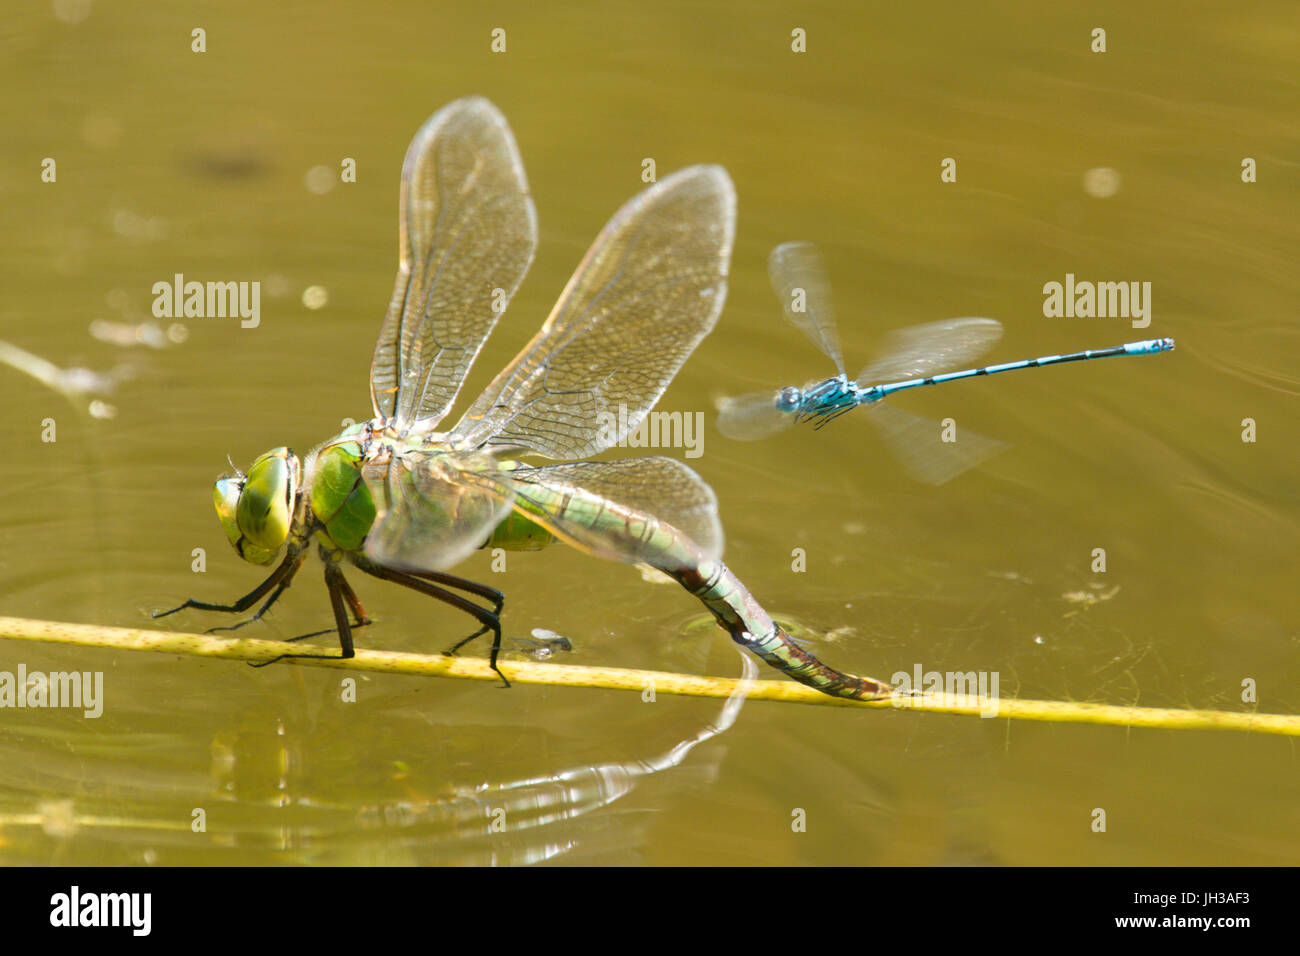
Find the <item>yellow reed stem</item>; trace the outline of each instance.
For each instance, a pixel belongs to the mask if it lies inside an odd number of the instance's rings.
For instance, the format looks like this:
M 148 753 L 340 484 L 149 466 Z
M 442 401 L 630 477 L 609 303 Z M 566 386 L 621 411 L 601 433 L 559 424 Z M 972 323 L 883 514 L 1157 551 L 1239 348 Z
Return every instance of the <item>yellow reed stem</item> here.
M 927 713 L 977 716 L 995 706 L 997 718 L 1038 721 L 1084 723 L 1143 728 L 1232 730 L 1300 736 L 1300 715 L 1244 713 L 1126 706 L 1078 702 L 1005 699 L 894 697 L 871 701 L 854 701 L 831 697 L 789 680 L 763 680 L 752 683 L 747 698 L 826 706 L 909 709 Z M 268 660 L 285 653 L 304 653 L 305 645 L 273 641 L 0 617 L 0 639 L 23 640 L 120 650 L 132 650 L 247 661 Z M 652 685 L 656 693 L 721 698 L 731 696 L 740 682 L 735 679 L 627 669 L 511 661 L 499 665 L 510 680 L 517 683 L 643 691 Z M 283 662 L 345 670 L 498 681 L 485 659 L 358 649 L 354 658 L 296 658 Z

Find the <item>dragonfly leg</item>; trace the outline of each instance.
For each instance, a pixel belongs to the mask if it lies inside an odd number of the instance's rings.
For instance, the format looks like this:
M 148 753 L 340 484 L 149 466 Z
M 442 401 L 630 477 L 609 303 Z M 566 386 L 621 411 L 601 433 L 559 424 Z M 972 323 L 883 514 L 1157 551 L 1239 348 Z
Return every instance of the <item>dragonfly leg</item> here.
M 475 594 L 492 602 L 493 606 L 493 614 L 499 617 L 503 610 L 505 598 L 504 593 L 496 588 L 443 572 L 431 571 L 410 571 L 412 576 L 437 584 L 445 585 Z
M 820 415 L 814 425 L 814 429 L 821 429 L 843 415 L 852 410 L 857 406 L 850 405 L 850 406 L 842 408 Z
M 448 604 L 476 618 L 483 627 L 443 652 L 448 655 L 454 654 L 464 645 L 489 631 L 493 632 L 493 642 L 490 655 L 490 666 L 502 680 L 505 687 L 511 686 L 509 681 L 497 666 L 502 637 L 498 614 L 481 607 L 461 596 L 438 586 L 425 578 L 433 577 L 436 572 L 422 572 L 418 575 L 387 568 L 354 556 L 353 561 L 362 571 L 380 579 L 399 584 Z M 495 592 L 504 601 L 503 595 L 484 585 L 474 585 L 474 592 L 479 594 L 478 588 Z M 455 579 L 465 585 L 475 584 L 461 579 Z
M 154 611 L 151 616 L 156 619 L 167 616 L 188 608 L 229 613 L 237 613 L 245 611 L 270 591 L 275 590 L 271 597 L 250 621 L 261 617 L 290 584 L 294 576 L 306 558 L 306 551 L 291 548 L 275 571 L 252 591 L 228 605 L 198 601 L 194 599 L 188 599 L 177 607 L 164 611 Z
M 308 653 L 279 655 L 266 661 L 250 662 L 250 666 L 263 667 L 285 659 L 306 658 L 349 659 L 356 656 L 352 639 L 352 625 L 348 617 L 348 605 L 355 603 L 354 612 L 360 605 L 355 595 L 347 584 L 338 565 L 335 561 L 327 559 L 325 563 L 325 580 L 335 620 L 342 653 L 338 657 L 328 654 L 314 654 Z M 303 635 L 298 639 L 313 635 Z M 367 618 L 363 623 L 370 623 Z
M 366 613 L 358 598 L 344 577 L 340 574 L 337 580 L 345 600 L 352 611 L 354 618 L 350 628 L 354 631 L 373 623 Z M 335 629 L 329 628 L 285 639 L 289 642 L 294 642 L 333 633 Z
M 359 599 L 340 572 L 338 579 L 344 598 L 351 609 L 355 618 L 354 627 L 362 627 L 372 623 L 372 619 L 368 617 Z
M 287 643 L 302 641 L 312 638 L 336 633 L 337 628 L 327 628 L 324 629 L 299 635 L 293 637 L 282 639 Z M 354 621 L 350 623 L 350 630 L 354 631 L 374 623 L 373 620 L 368 619 L 360 622 Z M 255 664 L 252 666 L 263 666 L 260 664 Z
M 214 626 L 207 629 L 205 633 L 212 633 L 224 631 L 234 631 L 262 618 L 269 609 L 289 586 L 289 581 L 282 580 L 261 607 L 251 616 L 232 625 Z

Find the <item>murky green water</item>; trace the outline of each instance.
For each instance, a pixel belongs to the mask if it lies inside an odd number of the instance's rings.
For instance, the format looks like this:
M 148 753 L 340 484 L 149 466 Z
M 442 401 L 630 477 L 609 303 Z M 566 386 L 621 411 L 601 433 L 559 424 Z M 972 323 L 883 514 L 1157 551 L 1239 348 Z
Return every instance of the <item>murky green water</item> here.
M 732 567 L 772 613 L 834 636 L 815 645 L 828 662 L 882 677 L 913 669 L 998 671 L 1005 696 L 1297 712 L 1296 300 L 1295 6 L 1112 5 L 1085 15 L 1010 2 L 955 14 L 912 6 L 617 4 L 467 6 L 229 5 L 207 9 L 65 2 L 16 10 L 0 33 L 0 81 L 11 109 L 0 171 L 5 221 L 0 338 L 60 365 L 130 371 L 109 398 L 117 416 L 95 420 L 31 379 L 0 365 L 0 433 L 9 461 L 0 502 L 0 609 L 7 615 L 131 626 L 187 596 L 235 597 L 258 579 L 227 547 L 209 505 L 212 478 L 276 444 L 304 449 L 368 413 L 367 363 L 394 274 L 397 176 L 408 139 L 433 109 L 474 92 L 500 105 L 518 139 L 541 219 L 539 257 L 465 389 L 472 397 L 533 333 L 604 220 L 640 187 L 641 164 L 724 163 L 741 197 L 730 297 L 721 321 L 664 396 L 662 410 L 709 411 L 715 396 L 827 375 L 824 361 L 780 316 L 763 271 L 768 249 L 790 238 L 818 241 L 829 261 L 849 365 L 864 364 L 884 330 L 955 315 L 996 316 L 1006 328 L 993 362 L 1169 335 L 1177 352 L 955 384 L 896 404 L 1012 443 L 1010 451 L 938 490 L 911 483 L 859 416 L 750 445 L 726 441 L 710 424 L 695 466 L 719 494 Z M 1297 753 L 1286 738 L 1096 728 L 749 703 L 726 731 L 674 755 L 719 718 L 719 702 L 379 676 L 361 680 L 358 703 L 341 703 L 335 673 L 0 642 L 0 670 L 103 670 L 104 716 L 49 710 L 0 711 L 0 861 L 77 863 L 463 862 L 1293 864 L 1300 860 Z M 572 662 L 738 675 L 741 663 L 721 630 L 692 627 L 703 609 L 680 589 L 646 582 L 635 570 L 559 549 L 514 557 L 500 576 L 477 554 L 459 570 L 506 589 L 508 634 L 547 628 L 573 640 Z M 91 320 L 148 321 L 153 283 L 173 276 L 263 282 L 261 325 L 191 319 L 183 344 L 129 350 L 91 337 Z M 437 651 L 466 628 L 455 612 L 369 580 L 356 587 L 381 622 L 358 637 L 365 646 Z M 1115 318 L 1044 318 L 1042 286 L 1065 278 L 1152 282 L 1150 329 Z M 257 634 L 284 637 L 329 625 L 329 606 L 313 565 Z M 355 158 L 358 182 L 313 192 L 307 171 Z M 1103 167 L 1120 174 L 1112 196 L 1089 195 L 1084 174 Z M 1107 29 L 1107 53 L 1088 51 L 1095 26 Z M 957 183 L 939 182 L 944 157 L 957 159 Z M 57 160 L 57 183 L 40 182 L 42 158 Z M 190 52 L 192 28 L 206 29 L 207 53 Z M 1242 158 L 1256 159 L 1258 183 L 1241 182 Z M 789 51 L 794 27 L 807 30 L 807 53 Z M 506 53 L 490 52 L 492 28 L 506 28 Z M 192 549 L 207 550 L 207 573 L 191 572 Z M 1258 683 L 1258 705 L 1241 702 L 1243 681 Z M 303 305 L 310 286 L 325 290 L 323 308 Z

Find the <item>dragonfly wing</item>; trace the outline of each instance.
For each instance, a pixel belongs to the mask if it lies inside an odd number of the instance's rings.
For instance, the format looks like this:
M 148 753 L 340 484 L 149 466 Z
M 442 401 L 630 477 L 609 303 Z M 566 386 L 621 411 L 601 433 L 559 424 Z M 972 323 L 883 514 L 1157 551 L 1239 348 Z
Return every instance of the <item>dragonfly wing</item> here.
M 769 390 L 736 397 L 721 397 L 715 402 L 718 413 L 717 424 L 720 432 L 726 437 L 738 440 L 755 440 L 767 437 L 791 426 L 797 418 L 794 414 L 780 410 L 776 403 L 779 392 Z
M 709 559 L 719 557 L 723 549 L 723 535 L 713 491 L 693 470 L 679 461 L 663 456 L 598 462 L 579 462 L 533 468 L 521 467 L 512 472 L 516 509 L 566 542 L 601 557 L 671 566 L 683 534 Z
M 417 133 L 406 154 L 401 180 L 399 211 L 399 272 L 372 361 L 371 389 L 375 415 L 394 418 L 398 432 L 406 432 L 416 421 L 427 420 L 423 428 L 430 431 L 451 407 L 466 374 L 532 261 L 537 237 L 536 215 L 514 138 L 502 114 L 487 100 L 475 97 L 455 101 L 434 114 Z
M 511 481 L 500 473 L 497 461 L 487 454 L 450 454 L 410 448 L 395 453 L 389 463 L 367 465 L 366 480 L 376 500 L 377 516 L 364 545 L 367 556 L 383 566 L 423 570 L 440 570 L 452 567 L 484 544 L 493 530 L 511 510 Z
M 788 242 L 774 248 L 769 256 L 768 267 L 771 284 L 781 302 L 786 317 L 835 363 L 839 372 L 844 373 L 842 353 L 834 312 L 829 282 L 822 258 L 814 245 L 807 242 Z
M 1009 447 L 1007 443 L 980 435 L 964 428 L 957 429 L 954 442 L 943 441 L 944 428 L 939 422 L 881 403 L 870 406 L 872 420 L 909 475 L 919 481 L 933 485 L 941 485 Z
M 1001 335 L 1001 324 L 994 319 L 969 317 L 945 320 L 894 331 L 887 336 L 876 359 L 861 372 L 857 379 L 858 385 L 867 386 L 920 378 L 969 363 L 996 343 Z
M 727 172 L 719 166 L 694 166 L 672 174 L 627 202 L 602 230 L 538 334 L 477 400 L 452 432 L 452 440 L 463 447 L 503 446 L 527 449 L 553 459 L 585 458 L 615 444 L 639 424 L 700 340 L 711 330 L 722 308 L 734 233 L 735 193 Z

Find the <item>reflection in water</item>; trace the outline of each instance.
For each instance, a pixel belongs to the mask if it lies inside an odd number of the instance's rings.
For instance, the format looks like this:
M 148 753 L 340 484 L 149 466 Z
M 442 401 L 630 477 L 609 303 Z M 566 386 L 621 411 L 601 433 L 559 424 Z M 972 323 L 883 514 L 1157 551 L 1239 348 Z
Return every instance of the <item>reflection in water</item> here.
M 527 864 L 547 861 L 621 863 L 639 860 L 652 805 L 660 807 L 672 792 L 715 779 L 724 750 L 687 760 L 698 745 L 715 738 L 734 725 L 758 668 L 744 655 L 744 679 L 713 721 L 673 733 L 673 743 L 632 759 L 583 759 L 582 754 L 610 744 L 577 743 L 535 726 L 438 724 L 406 694 L 362 704 L 323 707 L 314 720 L 287 713 L 283 696 L 248 705 L 238 726 L 222 725 L 213 731 L 206 781 L 191 750 L 169 737 L 126 731 L 87 738 L 85 722 L 50 711 L 54 724 L 17 728 L 0 743 L 0 863 L 111 864 L 218 863 L 225 859 L 336 864 Z M 39 780 L 29 772 L 33 742 L 41 744 Z M 644 720 L 635 747 L 647 747 Z M 585 709 L 627 699 L 621 694 Z
M 62 368 L 49 361 L 4 341 L 0 341 L 0 362 L 28 375 L 60 394 L 80 408 L 82 396 L 89 395 L 101 396 L 110 393 L 121 380 L 130 377 L 130 370 L 125 366 L 118 366 L 109 372 L 103 373 L 80 367 Z M 88 404 L 87 411 L 94 418 L 110 418 L 116 415 L 115 407 L 99 398 L 94 398 Z
M 137 377 L 139 365 L 132 363 L 119 363 L 105 373 L 82 367 L 61 367 L 12 343 L 0 339 L 0 362 L 32 378 L 61 395 L 80 410 L 86 397 L 91 399 L 83 406 L 92 418 L 107 419 L 116 417 L 118 408 L 104 400 L 120 383 Z M 153 321 L 130 323 L 96 319 L 90 323 L 89 332 L 93 339 L 123 348 L 138 346 L 160 349 L 186 342 L 189 330 L 181 323 L 172 323 L 165 329 Z
M 694 747 L 723 733 L 734 724 L 758 669 L 751 657 L 743 654 L 744 679 L 723 706 L 717 720 L 685 736 L 666 751 L 636 760 L 585 765 L 532 777 L 456 788 L 443 798 L 362 807 L 357 819 L 362 829 L 408 827 L 422 832 L 421 863 L 522 864 L 542 862 L 586 849 L 608 854 L 615 844 L 627 849 L 640 843 L 637 824 L 627 815 L 615 816 L 603 826 L 586 821 L 580 829 L 562 825 L 608 808 L 634 791 L 649 776 L 681 766 Z M 712 776 L 722 755 L 718 750 L 702 769 Z

